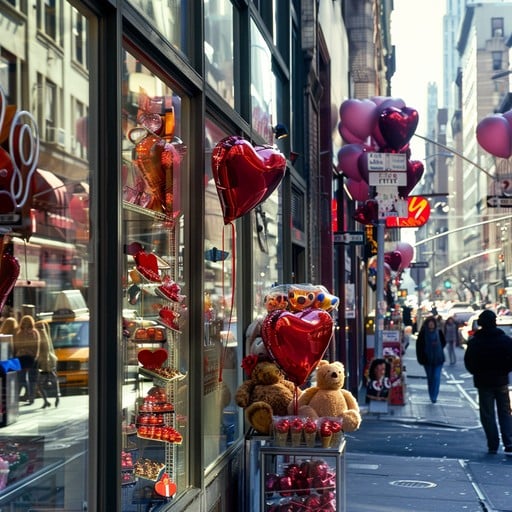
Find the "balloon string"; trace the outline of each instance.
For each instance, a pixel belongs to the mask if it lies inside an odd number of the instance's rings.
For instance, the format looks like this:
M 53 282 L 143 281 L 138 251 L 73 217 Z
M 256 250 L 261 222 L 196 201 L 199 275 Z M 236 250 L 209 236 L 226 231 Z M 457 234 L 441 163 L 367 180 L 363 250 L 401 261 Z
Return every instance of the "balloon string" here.
M 227 353 L 227 348 L 231 327 L 233 314 L 236 283 L 236 232 L 234 224 L 230 221 L 231 231 L 231 252 L 232 270 L 230 306 L 227 329 L 225 332 L 225 338 L 222 342 L 222 349 L 219 370 L 219 382 L 222 382 L 223 378 L 223 370 Z M 225 258 L 222 261 L 222 295 L 225 299 L 225 285 L 224 281 L 225 273 Z M 223 228 L 222 237 L 222 251 L 225 251 L 225 234 Z

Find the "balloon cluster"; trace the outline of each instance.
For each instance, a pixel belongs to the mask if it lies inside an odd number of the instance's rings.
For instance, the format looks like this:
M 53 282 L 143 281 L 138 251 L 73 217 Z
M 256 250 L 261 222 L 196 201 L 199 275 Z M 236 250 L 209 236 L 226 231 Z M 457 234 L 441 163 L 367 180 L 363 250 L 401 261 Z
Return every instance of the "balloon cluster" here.
M 477 141 L 483 149 L 495 156 L 501 158 L 509 158 L 512 154 L 512 109 L 504 113 L 498 113 L 489 115 L 484 118 L 477 124 L 476 133 Z
M 281 369 L 289 380 L 299 386 L 303 384 L 322 358 L 327 349 L 333 333 L 333 320 L 330 312 L 338 308 L 339 304 L 339 298 L 329 293 L 325 287 L 308 284 L 295 284 L 291 285 L 278 285 L 269 290 L 265 297 L 265 305 L 267 314 L 261 323 L 261 337 L 267 354 Z
M 354 200 L 365 201 L 369 196 L 369 179 L 368 154 L 372 152 L 391 153 L 403 153 L 407 155 L 407 185 L 398 187 L 398 195 L 405 199 L 422 177 L 424 167 L 421 161 L 410 160 L 409 142 L 417 127 L 419 119 L 418 113 L 415 109 L 408 107 L 402 99 L 381 96 L 363 100 L 349 99 L 341 104 L 339 112 L 340 116 L 339 132 L 346 144 L 338 151 L 338 171 L 347 177 L 347 187 Z
M 265 500 L 279 499 L 279 504 L 271 505 L 266 510 L 274 512 L 280 512 L 284 510 L 288 512 L 313 511 L 334 512 L 336 508 L 336 475 L 326 462 L 320 459 L 313 459 L 299 463 L 291 463 L 284 467 L 282 473 L 270 473 L 265 475 Z
M 393 277 L 399 277 L 400 273 L 406 268 L 409 267 L 414 255 L 414 248 L 409 244 L 405 242 L 398 242 L 393 250 L 384 253 L 384 286 L 386 287 L 390 282 Z M 368 278 L 368 283 L 373 290 L 376 290 L 377 263 L 377 259 L 375 255 L 369 260 L 368 267 L 369 271 Z

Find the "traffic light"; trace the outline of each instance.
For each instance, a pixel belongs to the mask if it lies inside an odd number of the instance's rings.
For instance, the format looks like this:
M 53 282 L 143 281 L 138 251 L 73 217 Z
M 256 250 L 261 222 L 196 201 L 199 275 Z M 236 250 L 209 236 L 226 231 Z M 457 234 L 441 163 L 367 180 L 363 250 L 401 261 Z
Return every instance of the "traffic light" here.
M 444 284 L 445 289 L 451 289 L 452 285 L 450 280 L 449 279 L 445 279 Z

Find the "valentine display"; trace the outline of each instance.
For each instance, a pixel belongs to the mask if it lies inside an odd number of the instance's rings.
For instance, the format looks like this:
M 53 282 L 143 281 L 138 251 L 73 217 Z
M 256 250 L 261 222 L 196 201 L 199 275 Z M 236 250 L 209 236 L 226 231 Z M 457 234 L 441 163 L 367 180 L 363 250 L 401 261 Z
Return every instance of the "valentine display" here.
M 265 512 L 277 512 L 283 510 L 296 512 L 309 511 L 342 512 L 346 510 L 345 480 L 345 469 L 343 461 L 345 444 L 342 438 L 334 448 L 326 452 L 323 448 L 293 447 L 284 448 L 278 447 L 262 447 L 260 453 L 260 461 L 262 474 L 261 491 L 261 510 Z
M 225 225 L 244 215 L 268 198 L 281 182 L 286 170 L 286 159 L 275 147 L 267 146 L 254 146 L 248 141 L 238 136 L 229 136 L 220 141 L 213 150 L 211 162 L 213 175 L 222 209 Z

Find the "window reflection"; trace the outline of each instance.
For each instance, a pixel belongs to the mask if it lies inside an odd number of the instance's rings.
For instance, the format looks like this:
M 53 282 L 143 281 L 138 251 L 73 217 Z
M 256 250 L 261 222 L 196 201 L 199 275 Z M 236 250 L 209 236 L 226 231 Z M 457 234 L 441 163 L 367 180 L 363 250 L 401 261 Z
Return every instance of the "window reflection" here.
M 204 377 L 204 404 L 203 413 L 205 466 L 212 464 L 241 434 L 241 409 L 235 405 L 235 394 L 239 384 L 241 347 L 243 336 L 242 328 L 237 322 L 237 316 L 234 277 L 237 265 L 234 234 L 228 227 L 224 227 L 223 215 L 211 169 L 211 153 L 216 144 L 229 135 L 210 119 L 206 119 L 206 127 L 205 190 L 204 303 L 204 338 L 203 343 Z
M 208 82 L 230 106 L 234 107 L 233 58 L 233 8 L 230 0 L 212 0 L 204 2 L 205 14 L 205 41 L 204 45 L 206 68 L 206 76 Z
M 79 122 L 88 116 L 89 92 L 87 61 L 89 25 L 86 18 L 66 2 L 55 0 L 36 0 L 33 5 L 35 16 L 19 16 L 19 24 L 5 27 L 10 51 L 2 47 L 0 62 L 0 108 L 3 112 L 0 130 L 0 167 L 5 171 L 0 178 L 0 276 L 1 319 L 0 325 L 0 508 L 12 510 L 60 509 L 81 510 L 87 501 L 87 458 L 89 382 L 89 324 L 94 312 L 89 310 L 91 226 L 89 220 L 89 141 L 87 125 Z M 80 22 L 80 51 L 72 51 L 73 41 L 61 37 L 64 32 L 72 33 L 79 18 Z M 10 4 L 22 14 L 26 9 L 26 2 L 14 1 Z M 25 35 L 39 32 L 39 36 L 24 40 Z M 27 59 L 27 54 L 44 57 Z M 76 60 L 82 64 L 78 72 Z

